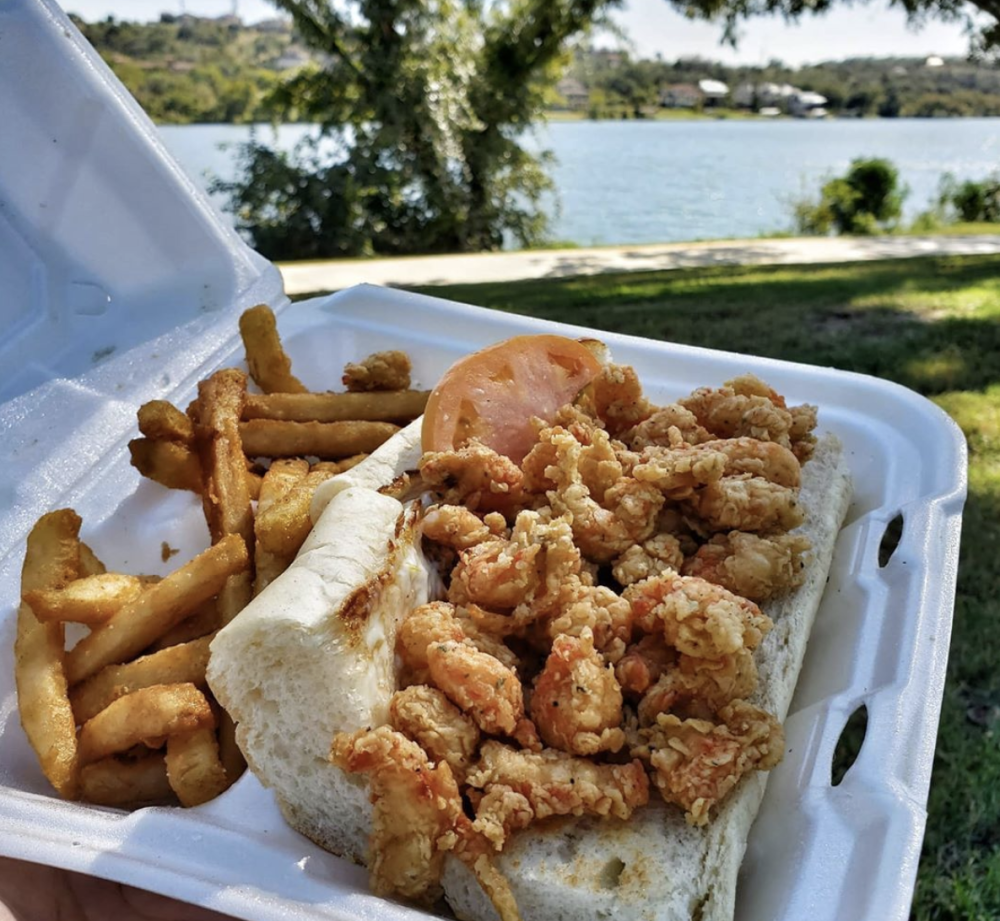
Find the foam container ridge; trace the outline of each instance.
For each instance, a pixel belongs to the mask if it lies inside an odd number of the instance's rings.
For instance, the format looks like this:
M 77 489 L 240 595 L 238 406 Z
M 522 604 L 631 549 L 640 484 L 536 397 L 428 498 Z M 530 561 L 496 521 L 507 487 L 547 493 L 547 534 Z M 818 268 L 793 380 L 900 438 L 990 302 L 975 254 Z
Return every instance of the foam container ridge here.
M 367 889 L 366 872 L 323 851 L 285 826 L 270 794 L 248 773 L 219 799 L 193 810 L 150 808 L 129 813 L 59 800 L 48 787 L 20 727 L 13 683 L 13 643 L 25 536 L 38 515 L 70 505 L 83 516 L 83 536 L 112 570 L 164 574 L 207 547 L 209 539 L 197 498 L 144 481 L 128 463 L 127 440 L 136 436 L 135 411 L 147 399 L 164 398 L 184 407 L 195 394 L 197 381 L 221 366 L 245 366 L 236 325 L 239 312 L 257 302 L 273 306 L 297 375 L 314 390 L 336 388 L 343 363 L 380 348 L 405 348 L 413 357 L 415 386 L 430 387 L 454 358 L 516 333 L 552 331 L 581 336 L 591 331 L 368 286 L 289 305 L 276 269 L 244 245 L 158 144 L 154 128 L 53 3 L 0 5 L 0 124 L 16 123 L 39 170 L 11 169 L 11 131 L 0 134 L 0 387 L 0 433 L 9 450 L 0 471 L 0 853 L 140 886 L 253 921 L 427 917 L 416 908 L 376 898 Z M 786 726 L 788 755 L 772 774 L 742 869 L 737 915 L 740 921 L 904 921 L 908 916 L 919 858 L 950 635 L 966 477 L 965 442 L 955 424 L 930 402 L 900 386 L 844 372 L 601 333 L 617 360 L 635 365 L 653 401 L 664 401 L 749 370 L 794 401 L 818 404 L 821 428 L 841 437 L 856 487 Z M 838 786 L 830 780 L 835 748 L 850 715 L 863 706 L 869 722 L 859 755 Z M 887 527 L 901 514 L 903 535 L 884 566 L 878 556 Z M 15 91 L 10 78 L 20 68 L 32 79 Z M 163 542 L 178 551 L 166 564 L 160 556 Z M 143 242 L 139 256 L 129 246 L 133 234 Z M 79 111 L 102 127 L 92 132 Z M 96 285 L 85 298 L 74 286 Z M 55 205 L 61 219 L 42 215 Z

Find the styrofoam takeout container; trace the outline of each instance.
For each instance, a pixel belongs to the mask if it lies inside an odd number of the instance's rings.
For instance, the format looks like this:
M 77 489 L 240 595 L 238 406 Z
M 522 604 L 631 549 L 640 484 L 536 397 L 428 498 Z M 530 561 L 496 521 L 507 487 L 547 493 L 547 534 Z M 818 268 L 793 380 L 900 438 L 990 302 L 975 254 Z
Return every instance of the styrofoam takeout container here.
M 430 386 L 452 360 L 474 348 L 523 331 L 586 331 L 366 286 L 289 307 L 275 269 L 240 242 L 164 152 L 151 125 L 53 4 L 0 4 L 0 124 L 18 128 L 0 134 L 0 394 L 15 398 L 0 407 L 0 436 L 6 449 L 0 482 L 0 853 L 149 888 L 254 921 L 421 917 L 423 912 L 370 895 L 364 870 L 346 864 L 286 828 L 268 792 L 249 773 L 218 800 L 192 810 L 151 808 L 128 813 L 57 800 L 48 787 L 19 725 L 11 657 L 24 539 L 37 516 L 70 505 L 84 517 L 83 535 L 112 570 L 165 574 L 206 547 L 209 539 L 197 498 L 143 481 L 129 465 L 125 443 L 135 435 L 135 409 L 145 400 L 160 396 L 184 407 L 202 377 L 219 367 L 244 363 L 235 322 L 242 308 L 263 300 L 274 307 L 297 374 L 313 389 L 335 388 L 343 363 L 377 349 L 402 346 L 413 356 L 417 386 Z M 604 334 L 617 360 L 635 365 L 653 399 L 663 401 L 750 370 L 795 401 L 819 404 L 821 426 L 843 439 L 856 489 L 786 726 L 787 756 L 772 774 L 742 869 L 737 915 L 741 920 L 901 921 L 907 917 L 918 862 L 948 648 L 965 486 L 965 446 L 957 427 L 931 403 L 898 386 L 841 372 Z M 832 755 L 849 715 L 866 706 L 869 726 L 860 754 L 838 787 L 831 784 Z M 902 515 L 902 538 L 884 567 L 878 555 L 888 524 Z M 179 551 L 167 563 L 160 557 L 163 542 Z

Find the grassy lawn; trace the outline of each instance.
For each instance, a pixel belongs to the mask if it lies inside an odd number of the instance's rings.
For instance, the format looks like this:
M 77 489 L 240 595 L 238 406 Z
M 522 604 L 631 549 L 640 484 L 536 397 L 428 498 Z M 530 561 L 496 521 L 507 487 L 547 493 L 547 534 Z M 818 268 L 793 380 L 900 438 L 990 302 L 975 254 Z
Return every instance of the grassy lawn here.
M 1000 257 L 954 257 L 834 266 L 719 268 L 423 289 L 427 293 L 514 312 L 643 336 L 838 367 L 897 381 L 931 397 L 957 420 L 969 439 L 971 468 L 952 647 L 929 806 L 929 818 L 913 914 L 920 921 L 984 920 L 1000 918 Z

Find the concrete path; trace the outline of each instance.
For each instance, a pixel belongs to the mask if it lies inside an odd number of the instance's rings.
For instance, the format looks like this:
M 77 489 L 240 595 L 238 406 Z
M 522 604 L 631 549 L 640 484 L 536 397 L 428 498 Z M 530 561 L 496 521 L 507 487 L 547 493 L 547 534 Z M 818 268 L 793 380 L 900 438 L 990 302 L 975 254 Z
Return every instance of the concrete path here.
M 802 238 L 737 240 L 700 243 L 681 243 L 459 255 L 285 263 L 279 265 L 288 295 L 335 291 L 360 283 L 402 287 L 503 281 L 627 271 L 645 271 L 717 265 L 832 263 L 922 256 L 1000 254 L 1000 235 L 963 236 Z

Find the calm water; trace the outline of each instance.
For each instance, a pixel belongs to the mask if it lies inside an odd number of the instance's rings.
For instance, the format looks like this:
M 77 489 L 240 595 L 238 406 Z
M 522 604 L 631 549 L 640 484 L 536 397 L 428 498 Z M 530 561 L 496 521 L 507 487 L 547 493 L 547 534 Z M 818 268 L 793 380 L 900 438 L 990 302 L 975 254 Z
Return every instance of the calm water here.
M 582 244 L 613 244 L 748 236 L 791 228 L 790 200 L 804 194 L 815 195 L 823 178 L 843 172 L 853 157 L 878 156 L 893 160 L 910 190 L 905 206 L 908 219 L 927 207 L 936 194 L 941 174 L 950 171 L 960 178 L 979 179 L 1000 168 L 1000 119 L 887 120 L 740 122 L 558 122 L 539 128 L 530 145 L 552 150 L 557 160 L 552 172 L 559 193 L 551 232 L 554 239 Z M 196 180 L 205 185 L 210 174 L 230 179 L 234 171 L 234 151 L 219 146 L 236 144 L 250 136 L 247 126 L 201 125 L 161 128 L 166 145 Z M 278 144 L 289 149 L 310 128 L 291 125 L 278 128 Z M 270 140 L 271 128 L 259 128 L 258 137 Z

